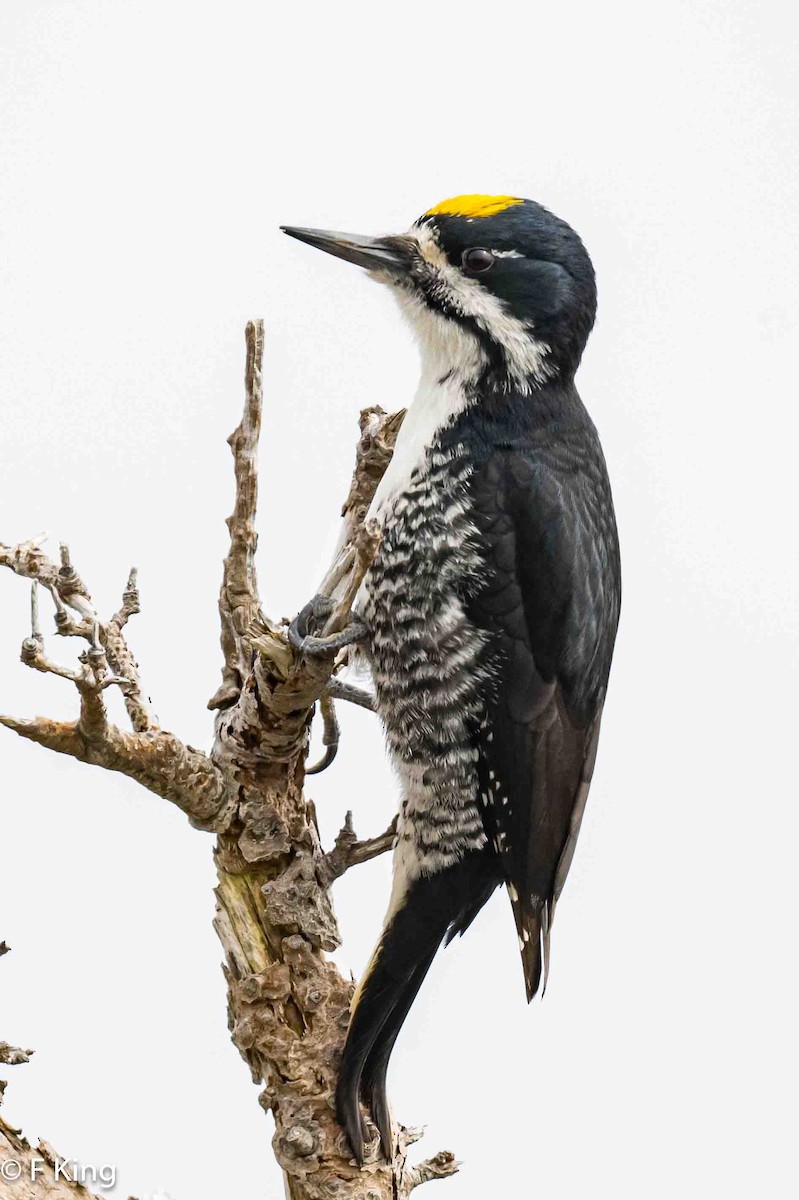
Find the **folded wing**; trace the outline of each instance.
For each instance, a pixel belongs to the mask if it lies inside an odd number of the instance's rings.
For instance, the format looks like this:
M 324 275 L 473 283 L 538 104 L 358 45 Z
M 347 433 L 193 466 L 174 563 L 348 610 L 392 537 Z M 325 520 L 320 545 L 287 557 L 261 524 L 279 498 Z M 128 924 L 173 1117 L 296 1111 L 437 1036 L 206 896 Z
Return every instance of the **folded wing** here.
M 603 702 L 618 619 L 620 596 L 619 562 L 612 503 L 599 447 L 590 440 L 572 449 L 572 461 L 552 458 L 538 449 L 508 447 L 495 452 L 473 483 L 474 512 L 487 557 L 485 577 L 471 602 L 472 619 L 492 634 L 490 645 L 493 681 L 487 719 L 480 733 L 480 782 L 485 828 L 497 849 L 514 911 L 529 1000 L 546 974 L 552 918 L 571 862 L 593 771 Z

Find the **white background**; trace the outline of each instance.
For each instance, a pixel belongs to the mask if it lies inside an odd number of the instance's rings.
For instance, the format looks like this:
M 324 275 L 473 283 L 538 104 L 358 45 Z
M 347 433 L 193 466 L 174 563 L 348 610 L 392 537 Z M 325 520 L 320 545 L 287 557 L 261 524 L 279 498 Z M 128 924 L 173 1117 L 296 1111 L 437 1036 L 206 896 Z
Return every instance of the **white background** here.
M 508 901 L 498 894 L 463 941 L 440 956 L 404 1030 L 389 1082 L 399 1116 L 429 1126 L 426 1153 L 450 1146 L 466 1165 L 440 1196 L 611 1196 L 616 1199 L 794 1197 L 797 1053 L 796 559 L 797 21 L 791 5 L 746 2 L 325 5 L 99 0 L 7 0 L 2 10 L 0 169 L 2 453 L 0 539 L 16 542 L 45 530 L 67 540 L 104 613 L 116 607 L 131 562 L 139 566 L 144 609 L 130 633 L 162 724 L 207 747 L 220 662 L 216 599 L 232 491 L 227 435 L 240 417 L 245 319 L 262 314 L 268 323 L 259 564 L 263 600 L 273 616 L 293 613 L 313 592 L 334 540 L 362 405 L 407 403 L 415 383 L 415 350 L 389 299 L 359 271 L 284 238 L 280 222 L 375 233 L 401 230 L 438 199 L 469 190 L 534 196 L 582 233 L 599 272 L 600 316 L 579 379 L 610 460 L 623 545 L 626 598 L 595 786 L 554 938 L 553 971 L 546 1000 L 527 1009 Z M 37 1049 L 32 1065 L 12 1070 L 5 1115 L 83 1161 L 119 1165 L 118 1198 L 164 1190 L 179 1200 L 278 1200 L 282 1188 L 254 1087 L 228 1040 L 219 947 L 213 933 L 211 839 L 132 783 L 51 755 L 2 732 L 0 930 L 15 952 L 1 964 L 0 1036 Z M 349 805 L 362 835 L 385 828 L 395 795 L 373 718 L 349 711 L 336 769 L 309 785 L 330 840 Z M 27 585 L 0 576 L 0 712 L 73 714 L 70 685 L 29 673 L 17 661 L 26 626 Z M 336 884 L 345 965 L 359 972 L 376 937 L 390 882 L 384 859 Z

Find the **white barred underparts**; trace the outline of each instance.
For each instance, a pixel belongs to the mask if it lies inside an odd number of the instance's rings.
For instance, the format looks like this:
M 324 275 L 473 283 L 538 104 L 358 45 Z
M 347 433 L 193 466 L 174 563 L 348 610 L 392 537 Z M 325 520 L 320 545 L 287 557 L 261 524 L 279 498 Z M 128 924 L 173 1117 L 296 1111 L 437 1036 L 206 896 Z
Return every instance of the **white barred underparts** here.
M 481 849 L 487 842 L 480 813 L 474 728 L 481 721 L 486 679 L 481 663 L 484 635 L 468 621 L 459 598 L 477 578 L 480 566 L 475 529 L 468 517 L 464 501 L 469 472 L 468 461 L 455 450 L 442 451 L 439 442 L 428 449 L 400 492 L 388 496 L 376 514 L 383 531 L 381 546 L 363 587 L 361 611 L 370 629 L 370 657 L 376 687 L 377 707 L 385 726 L 388 748 L 400 780 L 401 798 L 395 855 L 395 906 L 411 879 L 447 868 L 471 850 Z

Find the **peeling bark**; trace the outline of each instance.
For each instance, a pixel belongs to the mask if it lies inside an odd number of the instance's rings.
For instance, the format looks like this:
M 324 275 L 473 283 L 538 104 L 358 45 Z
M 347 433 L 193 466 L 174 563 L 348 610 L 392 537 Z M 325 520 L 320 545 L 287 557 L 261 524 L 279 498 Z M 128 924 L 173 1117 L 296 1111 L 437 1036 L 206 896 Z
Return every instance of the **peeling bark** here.
M 208 706 L 215 712 L 215 737 L 210 755 L 195 750 L 155 724 L 144 698 L 137 665 L 126 641 L 126 625 L 139 608 L 135 571 L 130 575 L 120 610 L 104 623 L 64 548 L 58 566 L 33 541 L 14 548 L 0 543 L 0 564 L 34 582 L 31 635 L 23 643 L 22 658 L 31 668 L 70 679 L 80 695 L 80 714 L 74 722 L 0 717 L 2 725 L 50 749 L 130 776 L 180 807 L 195 827 L 215 831 L 217 878 L 215 927 L 224 949 L 230 1035 L 261 1089 L 259 1102 L 275 1116 L 273 1147 L 290 1200 L 401 1200 L 422 1183 L 454 1174 L 458 1165 L 448 1151 L 412 1167 L 406 1153 L 421 1133 L 398 1126 L 394 1161 L 380 1159 L 375 1131 L 366 1167 L 358 1169 L 333 1114 L 333 1092 L 354 988 L 324 956 L 341 943 L 329 890 L 335 877 L 391 847 L 395 829 L 359 842 L 349 815 L 328 854 L 320 845 L 314 810 L 302 792 L 310 725 L 317 704 L 323 707 L 328 745 L 335 727 L 333 708 L 336 697 L 370 706 L 370 698 L 337 679 L 348 652 L 302 658 L 288 641 L 286 627 L 267 618 L 260 607 L 255 571 L 258 440 L 261 428 L 263 325 L 255 321 L 246 328 L 245 414 L 230 439 L 237 485 L 219 601 L 223 658 L 222 682 Z M 362 413 L 354 474 L 343 509 L 340 547 L 318 591 L 335 601 L 323 635 L 345 629 L 354 597 L 377 548 L 377 533 L 365 520 L 371 498 L 389 462 L 403 415 L 370 408 Z M 75 669 L 57 666 L 46 655 L 38 618 L 38 590 L 43 586 L 53 597 L 57 634 L 81 638 L 88 644 Z M 121 730 L 108 721 L 102 694 L 111 685 L 122 689 L 131 730 Z

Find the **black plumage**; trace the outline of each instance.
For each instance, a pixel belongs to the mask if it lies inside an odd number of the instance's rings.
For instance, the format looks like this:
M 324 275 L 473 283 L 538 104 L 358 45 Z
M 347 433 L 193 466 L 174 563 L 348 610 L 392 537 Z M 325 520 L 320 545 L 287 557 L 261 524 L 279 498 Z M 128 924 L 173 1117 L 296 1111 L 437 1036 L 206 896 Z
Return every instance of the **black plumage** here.
M 480 787 L 485 827 L 509 888 L 521 946 L 528 1000 L 538 989 L 555 907 L 569 869 L 595 761 L 600 721 L 620 609 L 620 564 L 610 488 L 598 436 L 574 388 L 550 384 L 547 402 L 530 411 L 528 398 L 500 397 L 467 417 L 469 448 L 478 464 L 471 484 L 471 505 L 487 568 L 466 609 L 476 626 L 492 634 L 488 649 L 494 685 L 488 690 L 486 719 L 478 731 Z M 450 435 L 454 440 L 465 436 L 456 424 Z

